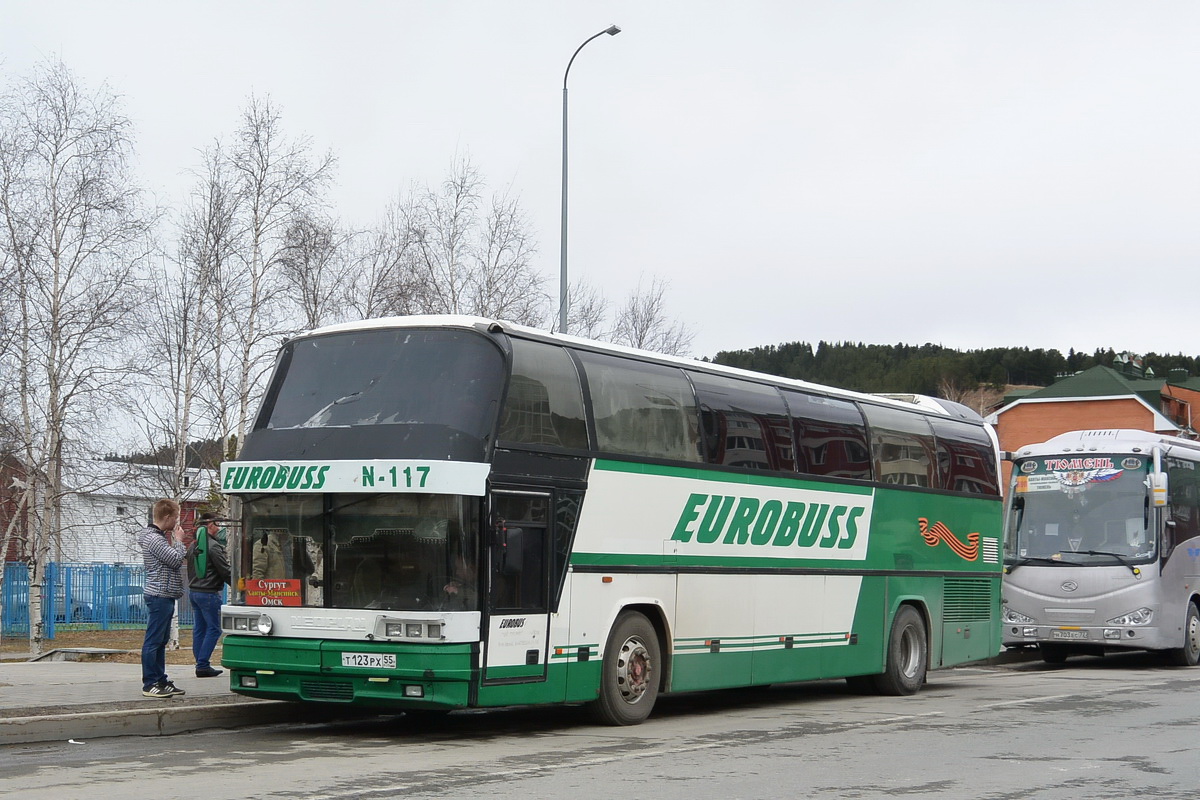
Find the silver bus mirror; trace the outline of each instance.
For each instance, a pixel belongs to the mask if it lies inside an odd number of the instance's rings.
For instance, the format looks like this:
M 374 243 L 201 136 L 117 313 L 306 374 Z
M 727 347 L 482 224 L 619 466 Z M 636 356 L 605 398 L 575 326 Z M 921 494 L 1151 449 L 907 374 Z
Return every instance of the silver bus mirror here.
M 1168 477 L 1166 473 L 1160 472 L 1152 472 L 1150 475 L 1150 489 L 1152 501 L 1152 505 L 1156 507 L 1165 507 L 1168 502 Z

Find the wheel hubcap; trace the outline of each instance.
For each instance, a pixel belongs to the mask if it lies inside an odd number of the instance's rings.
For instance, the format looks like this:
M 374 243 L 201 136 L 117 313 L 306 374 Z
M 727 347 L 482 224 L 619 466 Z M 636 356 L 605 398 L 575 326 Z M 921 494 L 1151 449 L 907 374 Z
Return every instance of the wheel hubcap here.
M 915 677 L 919 671 L 922 655 L 917 636 L 911 628 L 905 628 L 899 643 L 899 660 L 902 673 L 909 678 Z
M 623 700 L 630 704 L 638 702 L 644 695 L 652 680 L 653 666 L 649 651 L 644 642 L 638 637 L 630 637 L 621 647 L 617 657 L 616 681 Z

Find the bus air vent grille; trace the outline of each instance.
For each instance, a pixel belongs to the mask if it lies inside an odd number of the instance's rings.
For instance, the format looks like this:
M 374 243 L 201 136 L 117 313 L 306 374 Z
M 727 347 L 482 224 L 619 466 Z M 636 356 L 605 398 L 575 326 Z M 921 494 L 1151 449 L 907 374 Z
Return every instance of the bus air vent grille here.
M 330 681 L 301 681 L 300 686 L 302 699 L 313 701 L 336 702 L 351 702 L 354 698 L 354 688 L 351 683 Z
M 948 623 L 981 621 L 985 622 L 992 618 L 991 610 L 993 606 L 991 592 L 991 582 L 987 580 L 956 578 L 946 578 L 944 585 L 944 599 L 943 620 Z

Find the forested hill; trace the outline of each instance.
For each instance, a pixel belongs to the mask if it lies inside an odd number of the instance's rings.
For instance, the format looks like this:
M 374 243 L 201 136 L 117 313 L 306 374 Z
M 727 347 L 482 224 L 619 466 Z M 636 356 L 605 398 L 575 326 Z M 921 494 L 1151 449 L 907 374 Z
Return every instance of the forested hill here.
M 814 345 L 804 342 L 759 347 L 748 350 L 719 352 L 712 362 L 864 392 L 913 392 L 925 394 L 943 394 L 946 386 L 967 389 L 986 386 L 998 388 L 1014 385 L 1048 386 L 1059 375 L 1073 373 L 1096 365 L 1113 366 L 1119 352 L 1109 349 L 1087 354 L 1071 350 L 1065 355 L 1055 349 L 1003 348 L 963 351 L 932 344 L 916 345 L 871 345 L 851 342 L 831 343 L 822 341 Z M 1143 355 L 1143 366 L 1162 379 L 1173 369 L 1186 369 L 1189 375 L 1196 376 L 1200 357 L 1150 354 Z

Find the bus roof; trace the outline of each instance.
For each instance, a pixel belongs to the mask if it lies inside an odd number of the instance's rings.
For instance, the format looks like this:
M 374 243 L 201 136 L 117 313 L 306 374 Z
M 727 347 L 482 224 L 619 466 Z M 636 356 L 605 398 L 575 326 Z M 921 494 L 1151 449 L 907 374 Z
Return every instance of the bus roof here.
M 923 395 L 910 394 L 874 395 L 731 367 L 684 357 L 674 356 L 568 335 L 555 333 L 504 321 L 465 315 L 413 315 L 380 318 L 330 325 L 301 334 L 297 339 L 336 333 L 376 329 L 444 327 L 466 329 L 489 333 L 501 332 L 522 338 L 566 345 L 595 352 L 631 357 L 640 360 L 673 365 L 728 376 L 765 382 L 832 396 L 913 410 L 914 406 L 928 413 L 983 425 L 983 418 L 973 409 L 955 402 Z
M 1072 431 L 1055 436 L 1044 442 L 1022 446 L 1014 452 L 1015 457 L 1050 455 L 1068 452 L 1089 452 L 1120 453 L 1147 452 L 1155 446 L 1165 451 L 1175 447 L 1186 450 L 1195 458 L 1200 458 L 1200 442 L 1136 429 L 1100 429 Z

